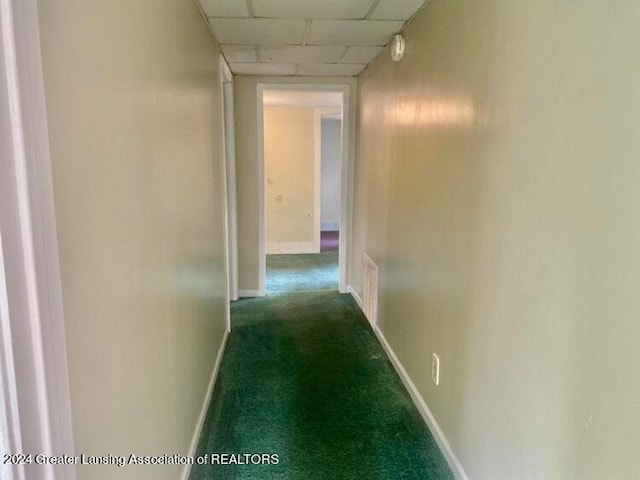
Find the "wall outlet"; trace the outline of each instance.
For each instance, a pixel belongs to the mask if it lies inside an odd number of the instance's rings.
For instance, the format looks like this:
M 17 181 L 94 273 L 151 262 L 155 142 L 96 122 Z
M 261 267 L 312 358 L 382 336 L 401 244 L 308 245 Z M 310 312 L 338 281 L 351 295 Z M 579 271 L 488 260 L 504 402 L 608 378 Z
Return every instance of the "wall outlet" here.
M 439 385 L 440 375 L 440 360 L 438 355 L 434 353 L 432 355 L 432 366 L 431 371 L 432 379 L 433 383 L 437 386 Z

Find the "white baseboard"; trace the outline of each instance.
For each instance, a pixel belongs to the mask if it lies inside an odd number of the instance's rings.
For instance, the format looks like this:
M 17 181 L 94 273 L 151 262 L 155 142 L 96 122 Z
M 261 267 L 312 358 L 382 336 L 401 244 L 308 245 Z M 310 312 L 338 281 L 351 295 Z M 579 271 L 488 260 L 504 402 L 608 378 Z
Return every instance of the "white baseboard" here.
M 353 288 L 352 286 L 348 286 L 347 291 L 347 293 L 351 294 L 352 298 L 353 297 L 360 308 L 361 309 L 363 308 L 363 304 L 362 300 L 358 294 Z
M 217 354 L 216 360 L 214 366 L 200 414 L 197 422 L 196 429 L 189 448 L 189 455 L 195 458 L 199 440 L 210 402 L 216 380 L 218 375 L 219 369 L 230 330 L 225 330 L 223 338 Z M 187 464 L 183 472 L 182 480 L 188 480 L 191 472 L 192 465 Z
M 456 479 L 457 480 L 469 480 L 460 462 L 457 458 L 444 434 L 426 403 L 389 344 L 381 330 L 376 326 L 372 326 L 373 330 L 402 381 L 437 443 Z M 356 295 L 353 296 L 358 301 Z
M 238 294 L 240 298 L 259 297 L 264 295 L 261 295 L 259 290 L 240 290 L 239 289 Z
M 380 329 L 377 325 L 370 324 L 377 337 L 400 378 L 411 397 L 415 405 L 432 434 L 445 458 L 454 475 L 457 480 L 469 480 L 461 464 L 457 458 L 444 434 L 420 393 L 399 360 Z M 355 290 L 349 285 L 348 290 L 362 310 L 363 305 L 362 300 Z
M 319 253 L 319 247 L 313 242 L 267 242 L 266 247 L 266 254 L 292 254 L 315 253 Z
M 321 231 L 339 231 L 339 223 L 337 222 L 321 222 Z

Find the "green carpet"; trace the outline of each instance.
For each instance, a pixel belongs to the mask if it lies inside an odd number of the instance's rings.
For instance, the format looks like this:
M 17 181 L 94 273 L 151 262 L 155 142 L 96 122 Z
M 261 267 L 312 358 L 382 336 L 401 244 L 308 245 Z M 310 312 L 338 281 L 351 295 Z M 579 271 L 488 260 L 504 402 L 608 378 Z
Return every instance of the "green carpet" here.
M 453 477 L 437 446 L 359 309 L 351 297 L 333 292 L 313 292 L 240 300 L 232 304 L 232 331 L 229 337 L 198 447 L 198 455 L 209 453 L 259 453 L 278 454 L 278 465 L 194 465 L 190 480 L 218 479 L 347 480 L 404 479 L 449 480 Z
M 267 255 L 266 265 L 267 269 L 267 294 L 277 294 L 285 292 L 324 290 L 338 290 L 338 252 L 325 252 L 313 254 L 277 254 Z

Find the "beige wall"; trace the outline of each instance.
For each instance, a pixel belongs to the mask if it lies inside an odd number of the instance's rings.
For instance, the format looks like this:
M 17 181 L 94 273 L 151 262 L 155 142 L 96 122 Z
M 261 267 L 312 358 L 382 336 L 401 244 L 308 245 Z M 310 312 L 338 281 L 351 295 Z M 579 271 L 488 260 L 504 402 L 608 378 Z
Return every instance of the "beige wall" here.
M 580 2 L 488 0 L 484 1 L 432 0 L 406 31 L 407 56 L 401 63 L 391 63 L 386 52 L 359 80 L 361 90 L 354 240 L 354 274 L 360 272 L 363 249 L 379 264 L 382 283 L 380 313 L 383 332 L 427 402 L 470 477 L 475 480 L 619 480 L 637 478 L 640 467 L 640 353 L 640 201 L 640 137 L 637 133 L 640 115 L 638 3 L 625 0 L 614 5 L 592 0 Z M 441 354 L 441 385 L 435 388 L 430 379 L 430 353 Z M 361 292 L 359 275 L 353 285 Z
M 39 8 L 60 251 L 76 452 L 94 455 L 188 453 L 226 323 L 226 295 L 220 109 L 218 85 L 218 52 L 193 1 L 165 0 L 112 0 L 104 2 L 41 0 Z M 79 470 L 79 479 L 178 479 L 182 468 L 174 467 L 84 467 Z
M 282 84 L 347 84 L 351 86 L 350 110 L 355 113 L 357 79 L 348 77 L 279 77 L 257 76 L 236 76 L 234 80 L 234 96 L 236 139 L 236 158 L 238 229 L 238 265 L 239 289 L 247 291 L 259 291 L 260 258 L 259 251 L 259 186 L 263 179 L 258 178 L 258 146 L 257 117 L 258 113 L 257 88 L 259 83 Z M 348 127 L 351 138 L 355 139 L 355 115 L 351 115 L 351 123 Z M 355 155 L 355 141 L 351 141 L 348 154 L 352 161 Z
M 314 108 L 302 107 L 271 106 L 264 108 L 264 144 L 266 234 L 267 248 L 270 244 L 297 243 L 310 244 L 313 249 L 314 234 L 315 170 L 314 153 Z M 290 253 L 304 253 L 299 250 Z

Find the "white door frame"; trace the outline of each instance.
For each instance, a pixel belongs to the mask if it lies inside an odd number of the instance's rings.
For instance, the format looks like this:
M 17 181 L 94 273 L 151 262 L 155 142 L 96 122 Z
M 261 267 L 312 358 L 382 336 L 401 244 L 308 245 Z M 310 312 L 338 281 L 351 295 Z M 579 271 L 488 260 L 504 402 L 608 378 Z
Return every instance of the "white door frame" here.
M 238 283 L 238 254 L 237 231 L 237 195 L 236 174 L 234 109 L 233 76 L 225 59 L 221 53 L 220 58 L 220 84 L 222 99 L 223 152 L 224 160 L 226 199 L 227 263 L 229 301 L 234 301 L 239 298 Z
M 61 284 L 51 166 L 38 21 L 37 0 L 0 0 L 0 126 L 4 140 L 0 143 L 0 153 L 4 175 L 0 175 L 0 215 L 4 253 L 4 268 L 7 286 L 2 308 L 3 323 L 9 323 L 14 357 L 15 389 L 19 412 L 19 425 L 22 447 L 26 453 L 42 453 L 48 455 L 74 454 L 72 423 Z M 33 480 L 76 479 L 75 466 L 42 465 L 37 467 L 27 466 L 28 478 Z M 2 372 L 6 382 L 8 350 L 5 344 L 0 349 L 4 359 Z M 10 472 L 15 479 L 23 479 L 21 472 Z
M 314 218 L 314 246 L 316 251 L 320 253 L 321 221 L 322 175 L 322 122 L 323 118 L 337 118 L 341 120 L 341 130 L 342 128 L 342 110 L 338 107 L 319 107 L 314 109 L 314 153 L 315 179 Z
M 265 82 L 257 84 L 257 110 L 258 194 L 259 229 L 258 242 L 259 264 L 259 296 L 264 296 L 266 292 L 266 220 L 264 141 L 264 90 L 329 91 L 342 93 L 342 134 L 341 157 L 341 204 L 339 250 L 339 290 L 342 294 L 347 292 L 347 274 L 348 260 L 351 255 L 348 239 L 350 232 L 349 226 L 351 221 L 352 203 L 349 186 L 353 183 L 350 176 L 353 171 L 352 159 L 349 154 L 352 140 L 351 135 L 351 84 L 306 84 Z
M 5 270 L 4 250 L 2 240 L 2 233 L 0 229 L 0 419 L 4 419 L 0 424 L 0 452 L 23 452 L 18 404 L 17 383 L 15 372 L 15 361 L 12 342 L 11 323 L 9 315 L 9 302 Z M 25 480 L 23 464 L 0 463 L 0 478 L 11 480 Z M 0 114 L 5 113 L 1 109 Z

